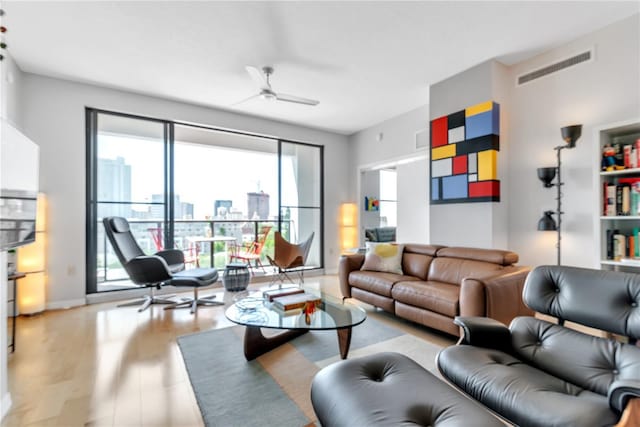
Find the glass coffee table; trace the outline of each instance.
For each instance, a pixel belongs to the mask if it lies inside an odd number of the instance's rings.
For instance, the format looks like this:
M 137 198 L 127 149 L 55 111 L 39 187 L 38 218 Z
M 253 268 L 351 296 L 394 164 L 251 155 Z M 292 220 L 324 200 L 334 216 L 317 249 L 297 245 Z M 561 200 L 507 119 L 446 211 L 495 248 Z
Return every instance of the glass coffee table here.
M 244 353 L 247 360 L 251 360 L 291 340 L 312 330 L 336 330 L 341 358 L 346 360 L 350 345 L 352 328 L 362 323 L 366 318 L 366 313 L 362 308 L 327 295 L 312 292 L 321 298 L 321 302 L 313 313 L 307 318 L 304 313 L 296 312 L 283 312 L 273 308 L 268 301 L 258 296 L 244 298 L 231 305 L 225 312 L 226 317 L 233 322 L 246 327 L 244 338 Z M 286 330 L 279 334 L 267 337 L 263 335 L 261 328 Z

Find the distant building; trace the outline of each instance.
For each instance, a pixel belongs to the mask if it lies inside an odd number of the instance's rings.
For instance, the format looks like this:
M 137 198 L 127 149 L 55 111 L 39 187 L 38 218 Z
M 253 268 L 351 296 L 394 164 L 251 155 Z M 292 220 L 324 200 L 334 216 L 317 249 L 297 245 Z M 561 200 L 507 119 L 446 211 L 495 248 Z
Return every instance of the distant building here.
M 175 219 L 193 219 L 194 213 L 194 204 L 180 201 L 180 195 L 174 195 L 174 215 Z M 156 205 L 151 205 L 149 210 L 150 214 L 150 217 L 156 219 L 164 217 L 164 205 L 165 199 L 163 194 L 153 194 L 151 198 L 151 203 L 163 203 Z
M 215 200 L 214 205 L 214 216 L 217 217 L 223 217 L 231 211 L 232 205 L 232 201 L 230 200 Z M 224 213 L 221 212 L 223 211 L 219 208 L 224 208 Z
M 269 194 L 265 193 L 261 191 L 262 192 L 253 192 L 247 193 L 247 218 L 252 219 L 255 217 L 258 219 L 269 219 Z
M 182 202 L 180 205 L 181 219 L 193 219 L 194 217 L 194 204 L 192 203 Z
M 125 163 L 124 157 L 118 157 L 115 159 L 98 158 L 98 180 L 98 200 L 112 202 L 127 202 L 131 201 L 131 166 Z M 103 217 L 110 216 L 119 216 L 127 218 L 132 218 L 132 213 L 131 206 L 127 204 L 101 204 L 98 214 Z

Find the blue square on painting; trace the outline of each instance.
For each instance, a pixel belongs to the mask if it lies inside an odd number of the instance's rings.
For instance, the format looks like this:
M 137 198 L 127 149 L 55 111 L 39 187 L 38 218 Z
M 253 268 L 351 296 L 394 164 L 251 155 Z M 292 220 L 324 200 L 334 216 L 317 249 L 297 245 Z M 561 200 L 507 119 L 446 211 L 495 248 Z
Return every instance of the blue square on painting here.
M 492 110 L 477 114 L 466 118 L 466 140 L 482 136 L 491 135 L 499 135 L 499 110 L 497 104 L 494 103 Z
M 438 200 L 440 199 L 439 184 L 439 178 L 432 178 L 431 189 L 431 200 Z
M 442 200 L 451 199 L 468 198 L 467 174 L 462 175 L 458 175 L 445 177 L 442 178 Z

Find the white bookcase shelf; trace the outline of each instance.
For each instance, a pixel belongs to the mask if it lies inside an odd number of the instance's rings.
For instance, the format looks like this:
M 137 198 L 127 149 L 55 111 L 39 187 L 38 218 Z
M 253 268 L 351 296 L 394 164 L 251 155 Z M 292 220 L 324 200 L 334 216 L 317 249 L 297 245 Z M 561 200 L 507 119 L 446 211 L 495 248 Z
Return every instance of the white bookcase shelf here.
M 597 199 L 594 204 L 596 210 L 594 223 L 597 234 L 596 257 L 599 269 L 640 272 L 640 259 L 630 258 L 624 258 L 620 260 L 614 260 L 612 254 L 607 252 L 607 230 L 615 231 L 619 234 L 629 236 L 634 234 L 634 229 L 640 229 L 640 215 L 604 215 L 604 192 L 605 184 L 618 184 L 622 178 L 640 178 L 640 168 L 606 171 L 601 171 L 602 150 L 605 145 L 609 144 L 622 146 L 627 145 L 633 145 L 640 137 L 640 118 L 636 119 L 607 125 L 595 129 L 594 134 L 595 146 L 598 151 L 594 156 L 597 160 L 595 185 L 599 188 L 595 189 Z

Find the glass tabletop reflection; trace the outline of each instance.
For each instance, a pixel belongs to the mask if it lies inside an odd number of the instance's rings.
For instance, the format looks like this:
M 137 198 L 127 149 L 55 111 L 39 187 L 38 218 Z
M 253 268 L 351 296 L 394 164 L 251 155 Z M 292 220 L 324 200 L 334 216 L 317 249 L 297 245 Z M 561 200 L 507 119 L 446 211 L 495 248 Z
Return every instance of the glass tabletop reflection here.
M 297 330 L 295 329 L 316 330 L 333 330 L 353 327 L 363 322 L 366 318 L 366 313 L 362 308 L 328 295 L 313 291 L 305 290 L 305 291 L 321 298 L 321 302 L 313 313 L 308 317 L 298 309 L 286 312 L 277 309 L 269 302 L 260 295 L 250 296 L 237 301 L 226 310 L 225 315 L 231 321 L 241 325 L 254 327 Z

